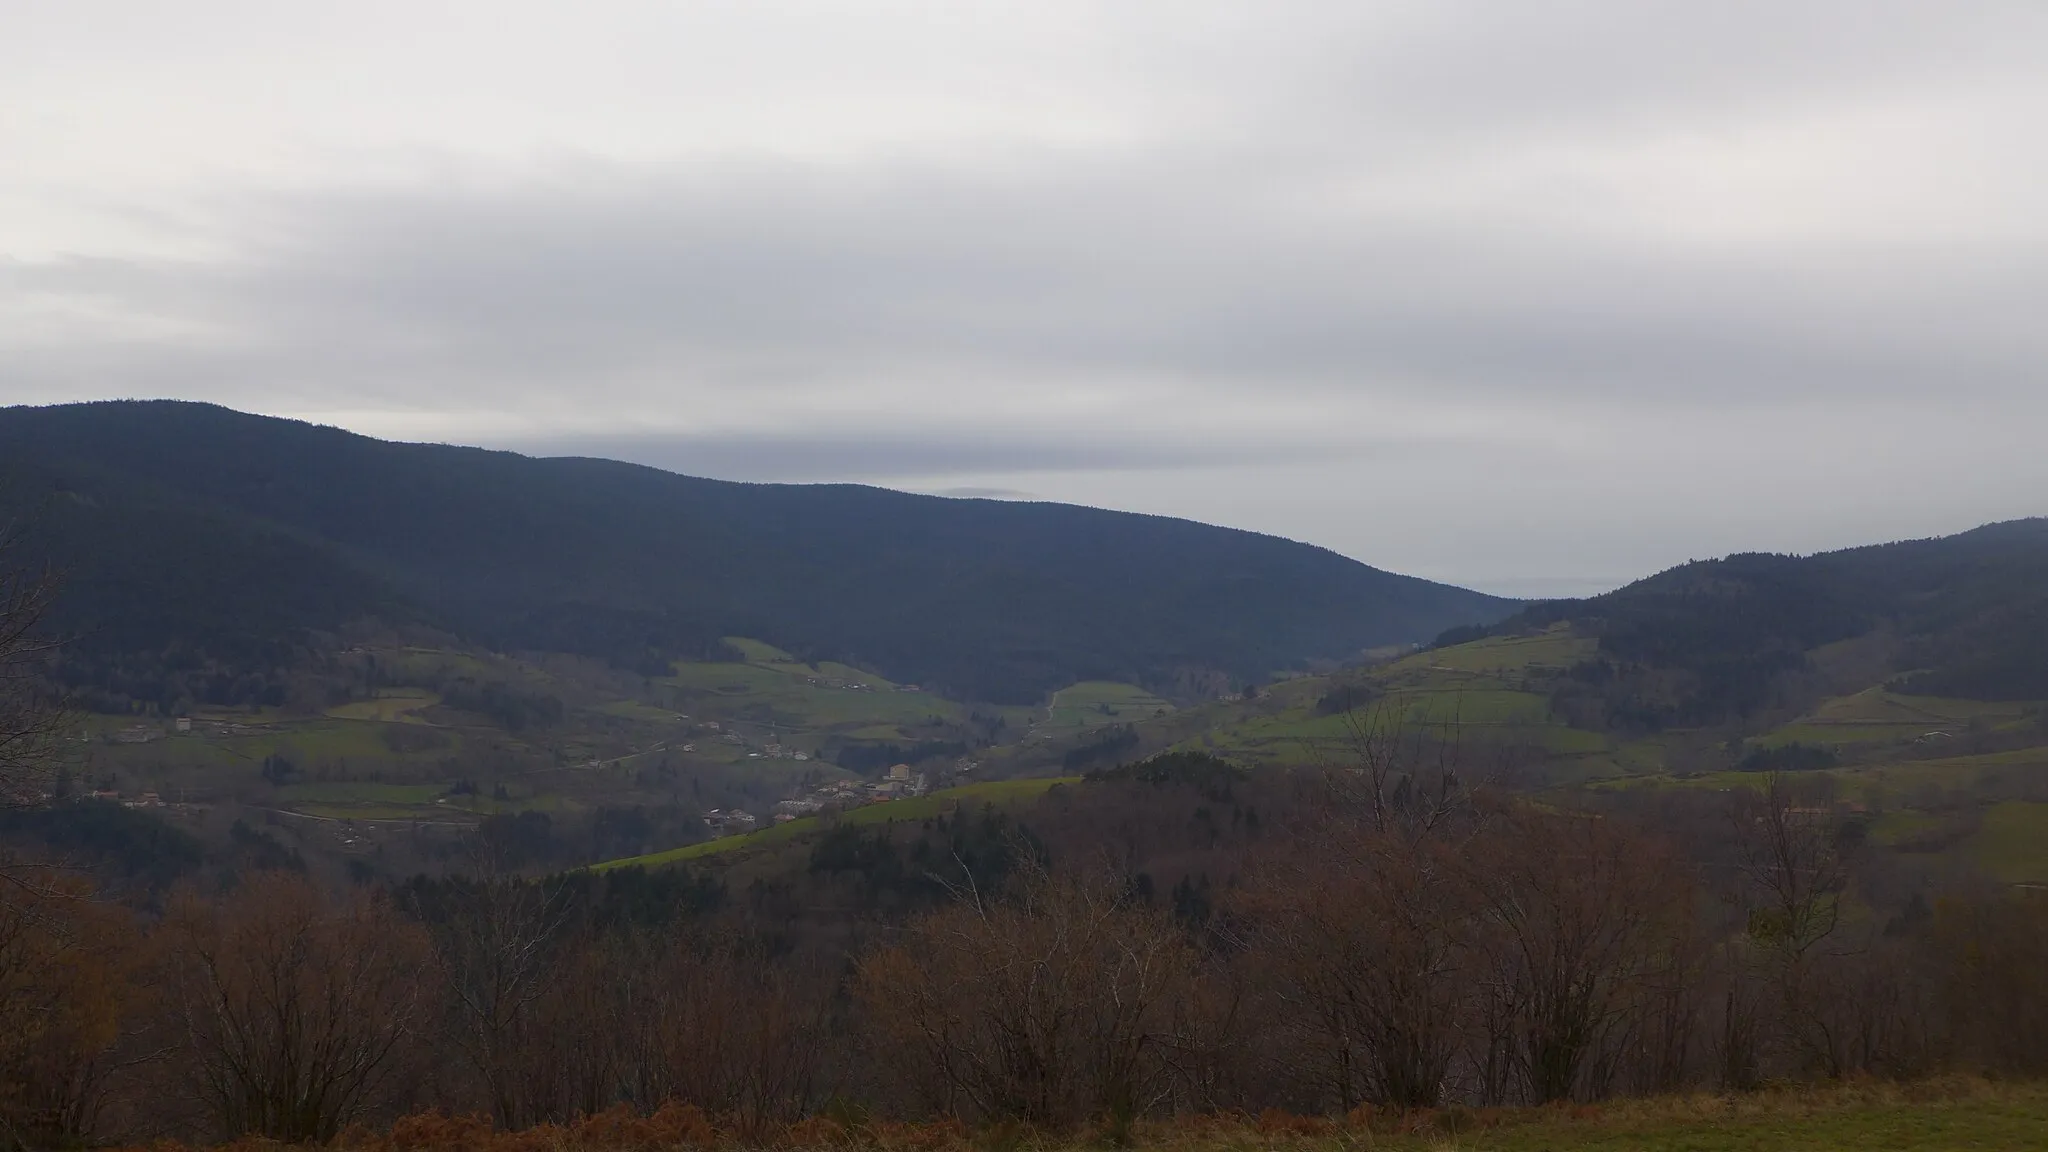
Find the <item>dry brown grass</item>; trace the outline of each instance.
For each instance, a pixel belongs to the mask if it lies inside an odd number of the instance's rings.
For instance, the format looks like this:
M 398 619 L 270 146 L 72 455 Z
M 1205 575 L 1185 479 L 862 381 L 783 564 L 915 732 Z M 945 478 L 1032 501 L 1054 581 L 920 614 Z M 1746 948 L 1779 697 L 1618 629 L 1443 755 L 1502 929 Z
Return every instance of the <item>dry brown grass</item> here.
M 1700 1152 L 1721 1149 L 2048 1147 L 2048 1085 L 1954 1076 L 1911 1082 L 1855 1080 L 1823 1085 L 1780 1086 L 1743 1094 L 1700 1093 L 1537 1108 L 1390 1110 L 1360 1109 L 1344 1117 L 1298 1116 L 1270 1110 L 1258 1115 L 1200 1115 L 1137 1123 L 1126 1132 L 1043 1133 L 1014 1124 L 971 1130 L 956 1120 L 915 1123 L 812 1117 L 756 1136 L 691 1106 L 670 1105 L 646 1117 L 618 1108 L 568 1124 L 498 1132 L 485 1119 L 427 1114 L 402 1118 L 387 1131 L 350 1130 L 335 1143 L 339 1152 L 666 1152 L 670 1150 L 762 1148 L 840 1152 L 1073 1152 L 1120 1143 L 1161 1152 L 1437 1152 L 1444 1149 L 1682 1149 Z M 277 1143 L 244 1138 L 212 1152 L 281 1152 Z M 127 1152 L 195 1152 L 187 1146 L 165 1142 Z

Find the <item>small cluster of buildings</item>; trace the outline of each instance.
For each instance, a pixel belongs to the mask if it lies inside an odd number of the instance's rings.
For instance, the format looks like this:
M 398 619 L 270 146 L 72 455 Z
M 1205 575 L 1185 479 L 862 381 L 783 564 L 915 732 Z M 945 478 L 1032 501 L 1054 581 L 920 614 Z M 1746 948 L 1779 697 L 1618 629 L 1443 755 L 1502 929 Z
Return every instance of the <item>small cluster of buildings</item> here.
M 192 734 L 195 729 L 195 720 L 187 715 L 170 719 L 167 724 L 153 723 L 137 723 L 102 733 L 101 738 L 109 743 L 130 745 L 145 744 L 176 734 Z M 219 735 L 241 736 L 256 733 L 261 728 L 215 718 L 197 721 L 206 731 Z M 79 736 L 80 742 L 89 742 L 92 738 L 90 729 L 80 729 Z
M 780 801 L 773 807 L 772 820 L 776 824 L 905 797 L 921 796 L 930 790 L 930 780 L 924 773 L 915 772 L 908 764 L 897 764 L 888 769 L 881 779 L 872 781 L 834 780 L 817 787 L 804 795 Z M 704 814 L 705 824 L 721 835 L 752 831 L 758 824 L 758 818 L 737 809 L 714 809 Z
M 748 753 L 749 758 L 783 759 L 801 762 L 807 762 L 810 758 L 809 754 L 781 744 L 771 742 L 758 751 Z
M 856 691 L 873 691 L 872 686 L 864 682 L 854 682 L 832 677 L 806 677 L 806 683 L 811 686 L 829 689 Z
M 98 801 L 117 803 L 126 808 L 135 809 L 160 809 L 187 812 L 204 811 L 208 805 L 179 801 L 166 801 L 158 792 L 148 791 L 125 796 L 120 791 L 110 788 L 98 788 L 83 797 Z
M 758 823 L 757 817 L 740 809 L 713 809 L 705 812 L 703 818 L 705 823 L 716 835 L 728 835 L 752 831 Z
M 889 768 L 881 779 L 872 781 L 836 780 L 825 783 L 804 796 L 783 801 L 777 805 L 774 818 L 778 822 L 895 799 L 923 795 L 930 790 L 930 782 L 926 774 L 915 772 L 906 764 L 898 764 Z

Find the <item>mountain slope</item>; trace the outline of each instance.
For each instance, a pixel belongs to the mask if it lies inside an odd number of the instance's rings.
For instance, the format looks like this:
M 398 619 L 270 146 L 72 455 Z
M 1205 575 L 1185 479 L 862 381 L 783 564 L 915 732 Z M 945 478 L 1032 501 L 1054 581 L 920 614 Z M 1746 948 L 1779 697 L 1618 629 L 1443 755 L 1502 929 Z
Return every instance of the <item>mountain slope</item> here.
M 2048 518 L 1992 524 L 1951 537 L 1870 546 L 1804 557 L 1750 554 L 1687 564 L 1593 599 L 1535 604 L 1488 629 L 1454 631 L 1441 639 L 1452 642 L 1479 632 L 1506 634 L 1534 631 L 1563 621 L 1599 641 L 1598 657 L 1578 670 L 1578 679 L 1605 699 L 1612 722 L 1639 727 L 1715 723 L 1784 702 L 1789 683 L 1803 676 L 1832 675 L 1841 691 L 1889 680 L 1915 694 L 1994 700 L 2048 699 Z
M 1216 670 L 1240 677 L 1499 618 L 1514 606 L 1497 598 L 1379 571 L 1324 550 L 1267 536 L 1163 518 L 1058 505 L 939 499 L 855 486 L 749 485 L 691 478 L 606 460 L 533 458 L 468 448 L 383 442 L 327 428 L 172 401 L 0 409 L 0 452 L 22 493 L 46 496 L 39 541 L 75 575 L 66 608 L 87 644 L 118 650 L 194 645 L 213 656 L 367 616 L 434 625 L 494 647 L 575 651 L 645 666 L 714 645 L 722 634 L 754 635 L 808 656 L 839 658 L 975 698 L 1018 701 L 1082 678 L 1165 681 L 1181 670 Z

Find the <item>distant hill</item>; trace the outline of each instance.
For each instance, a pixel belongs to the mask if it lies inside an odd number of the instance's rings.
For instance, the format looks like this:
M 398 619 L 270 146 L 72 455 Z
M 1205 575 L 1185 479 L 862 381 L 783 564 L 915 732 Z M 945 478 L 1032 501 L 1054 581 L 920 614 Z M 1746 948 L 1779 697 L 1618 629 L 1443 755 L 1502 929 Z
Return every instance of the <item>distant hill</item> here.
M 63 621 L 111 669 L 123 652 L 222 662 L 275 660 L 310 631 L 331 631 L 363 618 L 431 626 L 487 647 L 575 652 L 646 670 L 714 650 L 723 635 L 757 636 L 811 659 L 840 659 L 967 698 L 1020 702 L 1088 678 L 1166 684 L 1182 673 L 1215 671 L 1239 678 L 1502 618 L 1516 606 L 1507 600 L 1377 570 L 1318 547 L 1186 521 L 1053 504 L 940 499 L 852 485 L 755 485 L 691 478 L 624 463 L 381 441 L 323 427 L 176 401 L 0 408 L 0 458 L 15 496 L 37 503 L 35 546 L 70 571 Z
M 1575 671 L 1576 680 L 1604 700 L 1611 723 L 1640 727 L 1707 724 L 1740 717 L 1777 703 L 1801 680 L 1825 680 L 1833 691 L 1886 682 L 1913 694 L 1993 700 L 2048 700 L 2048 518 L 1992 524 L 1956 536 L 1864 547 L 1803 557 L 1751 553 L 1681 566 L 1596 598 L 1535 604 L 1490 627 L 1452 630 L 1439 643 L 1456 643 L 1478 635 L 1532 632 L 1564 620 L 1580 633 L 1598 638 L 1598 655 Z

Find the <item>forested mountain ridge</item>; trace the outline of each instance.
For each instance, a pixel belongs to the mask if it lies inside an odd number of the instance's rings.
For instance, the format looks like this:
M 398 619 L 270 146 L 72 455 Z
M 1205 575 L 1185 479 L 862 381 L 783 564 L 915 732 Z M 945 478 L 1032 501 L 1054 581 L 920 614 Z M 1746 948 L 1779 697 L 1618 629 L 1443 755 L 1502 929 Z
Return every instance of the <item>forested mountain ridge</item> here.
M 1163 682 L 1182 669 L 1249 677 L 1316 658 L 1343 659 L 1371 646 L 1423 640 L 1449 626 L 1487 622 L 1513 610 L 1508 600 L 1383 572 L 1311 545 L 1186 521 L 1052 504 L 940 499 L 852 485 L 763 485 L 697 479 L 618 462 L 398 443 L 200 404 L 152 401 L 0 409 L 0 456 L 16 495 L 37 503 L 35 546 L 71 573 L 63 620 L 89 652 L 197 649 L 211 656 L 256 652 L 365 617 L 431 625 L 490 648 L 571 651 L 653 670 L 673 657 L 701 655 L 725 634 L 757 635 L 808 657 L 844 659 L 969 698 L 1023 701 L 1080 679 Z
M 1838 691 L 1882 682 L 1918 695 L 2016 701 L 2048 699 L 2048 519 L 2036 518 L 1987 525 L 1955 536 L 1861 547 L 1809 556 L 1742 554 L 1680 566 L 1595 598 L 1534 604 L 1493 626 L 1448 632 L 1439 642 L 1531 632 L 1563 622 L 1598 640 L 1598 655 L 1574 670 L 1576 680 L 1604 698 L 1612 720 L 1625 726 L 1697 725 L 1737 718 L 1784 700 L 1787 683 L 1809 675 L 1831 680 Z

